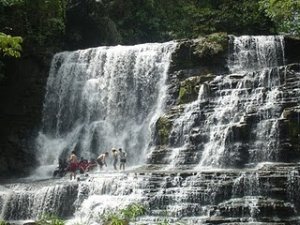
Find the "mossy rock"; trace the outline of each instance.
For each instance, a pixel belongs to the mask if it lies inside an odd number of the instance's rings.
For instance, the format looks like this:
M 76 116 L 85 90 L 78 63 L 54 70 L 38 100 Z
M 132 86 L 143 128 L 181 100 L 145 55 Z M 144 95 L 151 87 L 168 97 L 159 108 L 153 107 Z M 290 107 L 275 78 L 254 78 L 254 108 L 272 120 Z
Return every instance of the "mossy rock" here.
M 180 83 L 179 93 L 178 98 L 178 104 L 184 104 L 197 100 L 199 92 L 200 85 L 206 82 L 209 82 L 215 78 L 215 76 L 210 74 L 207 75 L 204 75 L 192 77 L 185 80 Z
M 162 116 L 157 120 L 156 127 L 158 142 L 159 145 L 167 145 L 169 140 L 169 135 L 172 127 L 172 123 L 171 122 L 166 116 Z
M 191 78 L 181 82 L 179 92 L 178 102 L 179 104 L 183 104 L 194 101 L 197 99 L 199 91 L 199 84 L 198 77 L 194 78 Z
M 227 33 L 214 33 L 202 38 L 200 38 L 195 47 L 194 54 L 195 54 L 202 58 L 206 58 L 209 57 L 209 58 L 222 53 L 227 50 L 228 44 L 228 37 Z
M 176 49 L 172 55 L 172 63 L 170 67 L 171 72 L 185 69 L 189 69 L 196 68 L 202 71 L 201 73 L 204 74 L 212 73 L 215 74 L 223 74 L 229 71 L 228 70 L 226 62 L 227 58 L 228 42 L 228 35 L 225 33 L 215 33 L 210 35 L 189 40 L 179 40 L 178 44 Z

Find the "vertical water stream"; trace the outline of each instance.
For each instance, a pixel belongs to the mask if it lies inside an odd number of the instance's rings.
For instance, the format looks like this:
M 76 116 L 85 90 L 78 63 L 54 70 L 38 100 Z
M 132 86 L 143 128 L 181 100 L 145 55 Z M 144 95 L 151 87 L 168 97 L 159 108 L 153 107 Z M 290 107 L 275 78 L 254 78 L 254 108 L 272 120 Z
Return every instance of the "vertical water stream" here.
M 101 152 L 108 151 L 113 147 L 125 149 L 128 155 L 129 163 L 137 164 L 144 161 L 145 152 L 150 141 L 151 127 L 163 109 L 165 91 L 165 85 L 171 54 L 176 45 L 174 42 L 160 44 L 147 44 L 132 46 L 100 47 L 91 49 L 60 53 L 54 56 L 47 84 L 47 89 L 44 106 L 43 128 L 37 140 L 37 146 L 41 165 L 55 164 L 59 157 L 66 157 L 74 148 L 78 155 L 87 159 L 94 158 Z
M 99 224 L 99 217 L 102 213 L 120 209 L 133 202 L 141 202 L 148 208 L 147 216 L 140 218 L 140 224 L 157 224 L 164 220 L 175 223 L 181 220 L 189 224 L 214 224 L 223 222 L 227 224 L 253 224 L 268 221 L 274 224 L 281 221 L 297 220 L 299 193 L 299 164 L 293 166 L 265 164 L 259 169 L 254 168 L 261 162 L 272 161 L 280 161 L 279 153 L 281 147 L 279 130 L 282 120 L 286 119 L 284 115 L 286 104 L 290 107 L 300 102 L 300 77 L 298 72 L 289 72 L 284 66 L 284 47 L 283 36 L 249 36 L 235 37 L 230 37 L 228 62 L 229 74 L 210 75 L 214 78 L 199 84 L 198 100 L 184 105 L 184 109 L 173 117 L 171 130 L 173 141 L 168 143 L 168 164 L 158 165 L 150 165 L 122 173 L 109 171 L 92 173 L 89 178 L 79 182 L 62 179 L 0 185 L 0 219 L 11 220 L 35 219 L 45 213 L 53 213 L 68 219 L 69 224 Z M 123 147 L 128 154 L 129 164 L 133 165 L 143 162 L 146 156 L 156 120 L 164 113 L 164 105 L 168 89 L 166 83 L 168 70 L 176 43 L 170 42 L 162 44 L 146 44 L 134 46 L 103 47 L 56 54 L 53 60 L 47 86 L 44 108 L 43 128 L 37 140 L 41 165 L 55 165 L 59 157 L 65 157 L 74 148 L 81 157 L 94 158 L 101 152 L 109 150 L 113 147 Z M 190 167 L 189 151 L 194 151 L 193 163 Z M 189 164 L 188 171 L 178 166 Z M 242 167 L 241 171 L 235 167 Z

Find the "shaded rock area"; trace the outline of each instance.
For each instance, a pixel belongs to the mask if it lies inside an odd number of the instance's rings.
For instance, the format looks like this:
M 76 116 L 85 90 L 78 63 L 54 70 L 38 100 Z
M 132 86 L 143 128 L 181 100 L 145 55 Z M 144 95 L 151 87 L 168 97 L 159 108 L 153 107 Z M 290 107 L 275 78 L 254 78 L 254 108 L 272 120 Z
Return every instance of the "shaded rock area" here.
M 66 14 L 66 45 L 67 49 L 75 50 L 84 48 L 97 47 L 103 45 L 115 45 L 121 42 L 121 37 L 114 21 L 110 18 L 106 8 L 101 1 L 88 0 L 84 1 L 78 0 L 72 0 L 68 2 Z
M 24 176 L 28 174 L 28 172 L 36 166 L 34 140 L 40 127 L 42 116 L 43 103 L 46 83 L 48 75 L 48 69 L 50 62 L 51 56 L 43 57 L 25 56 L 18 60 L 12 60 L 7 63 L 6 68 L 6 73 L 8 76 L 0 82 L 0 150 L 1 154 L 0 161 L 0 177 Z
M 286 36 L 285 38 L 284 36 L 285 46 L 285 53 L 286 63 L 290 64 L 291 63 L 299 63 L 299 57 L 300 41 L 300 37 Z

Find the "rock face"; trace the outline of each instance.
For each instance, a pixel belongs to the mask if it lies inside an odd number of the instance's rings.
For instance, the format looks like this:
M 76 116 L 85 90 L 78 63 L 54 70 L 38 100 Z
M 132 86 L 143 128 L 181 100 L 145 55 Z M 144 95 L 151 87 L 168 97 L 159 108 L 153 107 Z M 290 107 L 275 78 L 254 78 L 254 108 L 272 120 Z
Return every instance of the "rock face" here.
M 230 37 L 229 46 L 223 47 L 221 51 L 214 55 L 208 54 L 199 55 L 196 50 L 196 46 L 203 45 L 203 40 L 180 42 L 175 53 L 169 81 L 167 108 L 165 115 L 158 122 L 156 132 L 157 141 L 155 142 L 153 154 L 149 159 L 150 163 L 172 164 L 176 166 L 183 165 L 229 167 L 246 167 L 263 161 L 286 162 L 297 162 L 300 156 L 299 145 L 299 138 L 300 66 L 294 50 L 298 47 L 298 42 L 294 39 L 279 37 L 256 37 L 245 36 L 238 38 Z M 168 125 L 167 129 L 161 126 L 161 121 Z M 226 64 L 225 60 L 229 51 L 229 57 Z M 164 141 L 160 141 L 162 132 Z
M 76 211 L 77 219 L 81 221 L 91 221 L 99 223 L 99 215 L 108 209 L 121 208 L 132 202 L 139 202 L 147 207 L 146 215 L 138 219 L 138 223 L 145 224 L 157 224 L 165 220 L 170 223 L 197 224 L 228 224 L 243 225 L 250 224 L 279 225 L 299 225 L 300 197 L 299 193 L 300 183 L 299 175 L 300 169 L 299 164 L 265 164 L 254 170 L 215 170 L 198 172 L 189 170 L 160 171 L 161 167 L 150 167 L 123 174 L 111 174 L 101 173 L 80 182 L 74 182 L 66 180 L 43 181 L 32 184 L 3 184 L 0 196 L 0 210 L 4 220 L 18 220 L 31 219 L 39 216 L 44 212 L 54 213 L 64 218 L 72 216 Z M 5 195 L 5 189 L 12 190 Z
M 45 89 L 48 73 L 48 66 L 47 61 L 37 57 L 25 57 L 17 61 L 12 61 L 8 63 L 6 67 L 8 76 L 0 83 L 0 149 L 1 153 L 0 162 L 0 177 L 24 176 L 32 169 L 36 166 L 34 141 L 40 126 Z M 49 64 L 50 57 L 48 57 L 48 62 Z

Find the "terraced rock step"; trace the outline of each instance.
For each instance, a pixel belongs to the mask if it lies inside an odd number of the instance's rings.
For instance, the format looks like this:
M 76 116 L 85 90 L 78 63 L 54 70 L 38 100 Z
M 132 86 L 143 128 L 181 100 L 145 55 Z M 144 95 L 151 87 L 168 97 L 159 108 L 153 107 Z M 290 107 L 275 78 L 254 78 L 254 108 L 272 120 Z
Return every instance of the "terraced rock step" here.
M 187 224 L 235 224 L 239 225 L 252 224 L 280 225 L 278 224 L 293 225 L 297 224 L 300 210 L 300 195 L 299 191 L 300 185 L 300 164 L 263 164 L 255 169 L 236 170 L 232 169 L 224 170 L 204 170 L 196 171 L 188 168 L 169 171 L 158 170 L 162 165 L 150 165 L 123 173 L 94 173 L 78 182 L 65 179 L 36 182 L 34 187 L 28 183 L 4 184 L 1 189 L 10 191 L 0 192 L 0 211 L 3 219 L 9 220 L 30 219 L 45 212 L 57 213 L 66 218 L 71 216 L 75 211 L 81 220 L 88 218 L 92 221 L 109 208 L 121 208 L 132 202 L 139 202 L 147 207 L 147 215 L 139 219 L 140 223 L 155 224 L 165 218 L 170 222 L 183 222 Z M 39 208 L 44 210 L 35 210 Z

